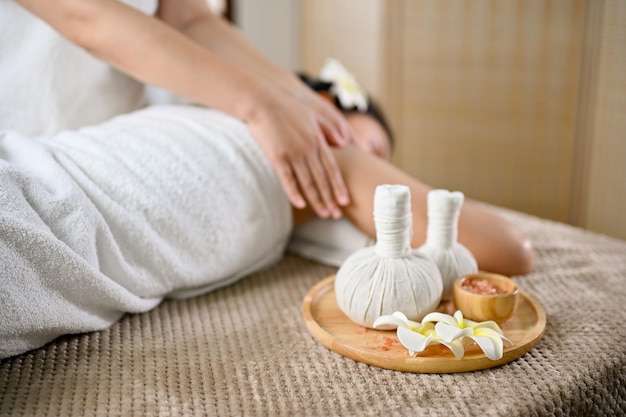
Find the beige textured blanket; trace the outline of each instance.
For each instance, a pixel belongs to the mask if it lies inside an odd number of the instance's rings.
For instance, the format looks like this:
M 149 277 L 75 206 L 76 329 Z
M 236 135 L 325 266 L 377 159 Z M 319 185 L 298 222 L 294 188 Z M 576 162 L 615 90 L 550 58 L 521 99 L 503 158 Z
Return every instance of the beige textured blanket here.
M 537 250 L 536 272 L 517 281 L 524 289 L 537 297 L 546 310 L 548 321 L 544 337 L 534 349 L 516 361 L 498 368 L 462 374 L 411 374 L 381 369 L 358 363 L 327 350 L 308 333 L 300 312 L 302 297 L 318 281 L 336 270 L 291 255 L 272 269 L 251 276 L 238 283 L 203 296 L 183 301 L 168 301 L 148 313 L 127 316 L 106 331 L 60 338 L 41 349 L 0 362 L 0 416 L 160 415 L 237 416 L 435 416 L 501 415 L 512 416 L 555 415 L 625 415 L 626 407 L 626 243 L 553 222 L 507 211 L 503 212 L 530 234 Z

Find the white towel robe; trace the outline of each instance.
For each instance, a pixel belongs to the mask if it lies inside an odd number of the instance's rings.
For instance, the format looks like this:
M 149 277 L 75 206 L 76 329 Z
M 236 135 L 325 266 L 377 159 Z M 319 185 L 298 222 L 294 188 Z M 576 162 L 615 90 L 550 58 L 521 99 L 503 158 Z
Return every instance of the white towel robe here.
M 271 265 L 281 258 L 291 230 L 291 208 L 275 174 L 243 123 L 222 113 L 194 107 L 151 107 L 93 127 L 63 132 L 49 138 L 30 138 L 11 132 L 0 133 L 0 357 L 10 356 L 42 345 L 60 335 L 101 329 L 110 325 L 124 313 L 147 311 L 167 296 L 184 297 L 202 293 L 233 282 L 246 275 Z
M 150 310 L 166 296 L 181 297 L 202 293 L 227 284 L 276 262 L 283 252 L 291 229 L 291 208 L 277 178 L 244 123 L 219 112 L 196 107 L 156 107 L 132 112 L 142 105 L 143 86 L 111 68 L 66 41 L 44 23 L 12 1 L 0 0 L 0 27 L 4 28 L 0 40 L 0 359 L 41 346 L 59 335 L 104 329 L 125 313 Z M 154 2 L 135 0 L 151 12 Z

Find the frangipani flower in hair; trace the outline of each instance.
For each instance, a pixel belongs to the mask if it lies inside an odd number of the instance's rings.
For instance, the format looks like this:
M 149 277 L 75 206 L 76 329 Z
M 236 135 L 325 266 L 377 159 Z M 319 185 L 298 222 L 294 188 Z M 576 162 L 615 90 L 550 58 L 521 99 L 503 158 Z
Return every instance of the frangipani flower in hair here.
M 397 328 L 397 335 L 402 345 L 406 347 L 409 351 L 409 356 L 415 356 L 433 344 L 440 344 L 447 347 L 457 358 L 461 358 L 464 353 L 464 346 L 460 340 L 446 341 L 442 339 L 436 332 L 434 323 L 420 323 L 410 320 L 401 312 L 395 312 L 390 315 L 380 316 L 374 323 L 372 327 L 383 330 L 387 330 Z
M 362 112 L 368 111 L 368 99 L 367 94 L 364 89 L 360 86 L 352 74 L 351 75 L 340 62 L 334 59 L 328 59 L 322 68 L 319 76 L 320 80 L 331 83 L 330 93 L 337 98 L 341 107 L 346 110 L 355 108 Z

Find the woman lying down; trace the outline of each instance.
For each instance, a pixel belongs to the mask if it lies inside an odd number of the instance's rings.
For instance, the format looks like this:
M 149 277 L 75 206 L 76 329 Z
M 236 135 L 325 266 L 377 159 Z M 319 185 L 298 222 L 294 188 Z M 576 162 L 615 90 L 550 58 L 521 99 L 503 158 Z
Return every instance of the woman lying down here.
M 26 137 L 9 131 L 0 136 L 0 357 L 7 357 L 36 348 L 63 334 L 92 331 L 107 328 L 125 313 L 137 313 L 152 309 L 166 297 L 188 297 L 216 289 L 276 263 L 282 257 L 294 226 L 315 217 L 311 210 L 293 210 L 277 178 L 245 124 L 220 112 L 198 107 L 154 107 L 121 116 L 98 126 L 62 132 L 49 138 Z M 376 236 L 372 216 L 374 187 L 383 183 L 408 185 L 411 191 L 414 220 L 413 247 L 424 243 L 426 231 L 426 195 L 430 188 L 389 163 L 390 139 L 382 124 L 368 114 L 355 112 L 347 115 L 357 140 L 368 145 L 372 152 L 364 151 L 365 145 L 333 148 L 351 197 L 351 204 L 343 209 L 345 217 L 370 238 Z M 528 242 L 516 228 L 481 205 L 465 202 L 459 221 L 459 240 L 473 252 L 481 269 L 513 275 L 528 273 L 532 266 L 532 254 Z
M 377 184 L 406 184 L 412 193 L 414 247 L 425 241 L 427 186 L 389 163 L 390 136 L 381 117 L 361 99 L 347 116 L 288 71 L 274 65 L 255 50 L 232 25 L 210 11 L 205 0 L 43 1 L 0 2 L 0 22 L 6 30 L 0 40 L 0 195 L 0 359 L 39 347 L 61 335 L 105 329 L 126 313 L 146 312 L 168 297 L 188 297 L 216 289 L 276 263 L 284 253 L 294 228 L 318 217 L 343 216 L 364 235 L 374 238 L 373 197 Z M 481 269 L 516 275 L 532 269 L 532 252 L 526 238 L 513 226 L 483 206 L 467 202 L 460 215 L 459 241 L 472 251 Z M 198 106 L 139 107 L 145 83 L 155 85 L 194 101 Z M 314 89 L 327 90 L 338 105 L 335 84 L 304 79 Z

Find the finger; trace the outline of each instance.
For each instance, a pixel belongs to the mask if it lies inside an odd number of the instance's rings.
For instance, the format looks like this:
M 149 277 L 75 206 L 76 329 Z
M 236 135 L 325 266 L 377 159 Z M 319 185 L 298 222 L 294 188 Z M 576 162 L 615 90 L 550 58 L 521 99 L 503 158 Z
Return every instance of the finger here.
M 298 184 L 294 175 L 293 171 L 290 166 L 286 161 L 282 160 L 280 161 L 274 161 L 272 164 L 282 186 L 291 204 L 295 207 L 301 209 L 306 207 L 306 202 L 298 188 Z
M 321 163 L 319 155 L 316 154 L 311 156 L 307 161 L 312 177 L 313 181 L 317 188 L 317 192 L 320 198 L 321 202 L 327 209 L 333 218 L 338 218 L 341 216 L 341 212 L 335 201 L 333 193 L 332 184 L 330 178 L 327 177 L 326 171 Z
M 350 202 L 349 194 L 341 172 L 337 164 L 336 159 L 329 146 L 320 135 L 320 159 L 324 173 L 324 179 L 327 181 L 326 186 L 331 189 L 334 197 L 333 206 L 335 201 L 341 206 L 347 206 Z
M 335 201 L 341 206 L 347 206 L 350 202 L 350 197 L 341 172 L 337 164 L 336 159 L 330 148 L 327 146 L 323 146 L 320 153 L 320 158 L 330 184 L 330 186 L 333 191 Z
M 354 134 L 352 128 L 350 124 L 347 120 L 344 115 L 340 113 L 341 118 L 339 127 L 341 135 L 347 143 L 352 143 L 354 140 Z
M 325 113 L 320 116 L 319 122 L 327 142 L 335 146 L 342 147 L 349 143 L 353 142 L 353 133 L 349 123 L 343 114 L 333 107 L 332 107 L 329 112 Z
M 346 124 L 346 125 L 334 123 L 330 120 L 326 119 L 321 119 L 319 123 L 324 136 L 325 141 L 333 146 L 342 147 L 352 142 L 353 137 L 352 132 L 350 126 Z
M 312 177 L 309 169 L 308 164 L 305 160 L 302 160 L 297 163 L 293 163 L 293 167 L 296 179 L 301 192 L 318 216 L 322 218 L 327 218 L 329 214 L 328 210 L 320 198 L 315 181 Z
M 327 116 L 329 121 L 331 125 L 335 126 L 339 133 L 345 141 L 347 143 L 351 143 L 353 138 L 353 133 L 350 124 L 347 119 L 344 113 L 332 104 L 327 101 L 326 102 L 329 106 L 329 113 Z

